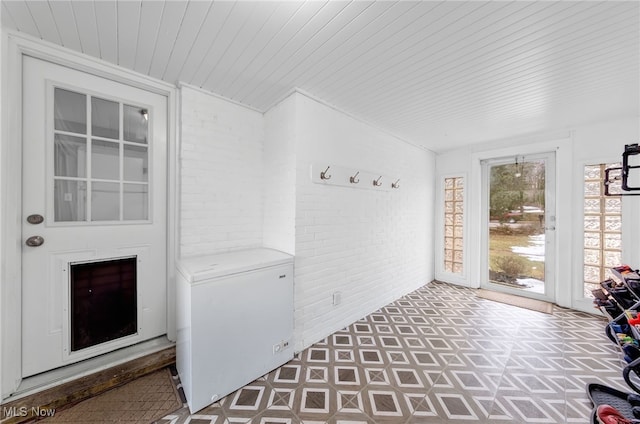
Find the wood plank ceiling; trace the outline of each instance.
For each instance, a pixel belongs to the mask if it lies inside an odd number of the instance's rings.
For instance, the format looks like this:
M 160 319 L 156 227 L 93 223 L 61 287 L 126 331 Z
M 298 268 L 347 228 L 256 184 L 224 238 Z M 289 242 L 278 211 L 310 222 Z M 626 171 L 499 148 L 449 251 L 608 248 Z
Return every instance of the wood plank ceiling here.
M 260 110 L 266 111 L 296 87 L 403 139 L 438 152 L 480 141 L 572 128 L 583 123 L 640 115 L 640 3 L 636 1 L 575 2 L 559 1 L 446 2 L 424 1 L 239 1 L 168 1 L 2 0 L 2 27 L 13 29 L 168 82 L 185 82 Z

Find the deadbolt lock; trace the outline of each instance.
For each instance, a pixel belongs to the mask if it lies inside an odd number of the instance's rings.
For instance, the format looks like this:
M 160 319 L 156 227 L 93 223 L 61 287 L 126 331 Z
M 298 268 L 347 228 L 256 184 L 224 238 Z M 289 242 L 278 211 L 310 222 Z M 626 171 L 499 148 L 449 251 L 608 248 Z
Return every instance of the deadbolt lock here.
M 26 219 L 28 223 L 33 224 L 39 224 L 43 222 L 44 221 L 44 217 L 42 215 L 36 214 L 31 214 L 33 215 L 29 215 Z

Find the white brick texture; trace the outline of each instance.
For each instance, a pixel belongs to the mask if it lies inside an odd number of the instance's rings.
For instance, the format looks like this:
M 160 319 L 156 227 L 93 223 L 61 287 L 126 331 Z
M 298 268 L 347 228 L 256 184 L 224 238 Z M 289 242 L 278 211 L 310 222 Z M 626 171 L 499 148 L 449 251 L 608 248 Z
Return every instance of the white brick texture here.
M 280 250 L 291 254 L 295 254 L 295 231 L 296 171 L 295 145 L 296 141 L 295 124 L 296 120 L 295 97 L 289 97 L 265 113 L 264 168 L 264 213 L 263 238 L 264 246 Z
M 297 165 L 296 200 L 295 323 L 297 350 L 304 348 L 433 279 L 434 155 L 414 147 L 303 95 L 296 94 L 296 157 Z M 311 183 L 310 164 L 319 162 L 389 175 L 396 175 L 400 179 L 400 189 L 387 191 L 367 190 Z M 341 292 L 342 300 L 339 305 L 333 306 L 333 292 Z
M 263 226 L 263 147 L 264 131 L 262 114 L 189 87 L 181 87 L 180 207 L 180 255 L 185 256 L 261 246 Z
M 433 276 L 434 155 L 410 145 L 297 92 L 263 115 L 186 86 L 181 93 L 181 227 L 180 246 L 182 256 L 258 246 L 272 247 L 295 255 L 295 349 L 299 351 L 431 280 Z M 324 163 L 400 178 L 400 188 L 391 190 L 358 189 L 312 183 L 310 175 L 311 163 Z M 341 302 L 334 306 L 333 295 L 340 291 Z

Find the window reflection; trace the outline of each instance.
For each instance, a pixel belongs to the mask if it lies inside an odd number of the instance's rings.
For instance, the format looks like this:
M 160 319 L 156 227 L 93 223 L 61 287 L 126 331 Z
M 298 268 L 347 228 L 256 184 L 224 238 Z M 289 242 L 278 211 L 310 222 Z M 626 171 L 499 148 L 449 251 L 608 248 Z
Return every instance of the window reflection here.
M 86 177 L 86 139 L 82 138 L 58 134 L 56 134 L 54 141 L 54 176 L 81 177 Z
M 92 140 L 92 165 L 91 163 L 92 169 L 91 173 L 93 178 L 117 180 L 120 178 L 120 170 L 119 172 L 120 160 L 119 143 L 115 143 L 106 141 L 100 141 Z
M 124 145 L 124 180 L 129 181 L 148 181 L 148 152 L 146 146 L 140 146 Z
M 145 109 L 136 106 L 124 105 L 123 112 L 124 113 L 123 120 L 124 140 L 132 142 L 143 143 L 147 144 L 149 111 Z
M 58 88 L 54 90 L 54 126 L 55 130 L 75 133 L 80 134 L 86 134 L 87 123 L 86 108 L 86 95 Z
M 119 104 L 115 102 L 94 97 L 91 99 L 92 107 L 92 136 L 115 139 L 119 139 Z
M 60 88 L 54 88 L 53 116 L 54 122 L 53 146 L 54 218 L 56 222 L 149 220 L 149 112 L 146 108 L 88 95 Z
M 111 221 L 120 219 L 120 184 L 118 183 L 92 182 L 91 199 L 91 221 Z
M 57 179 L 54 184 L 54 218 L 56 222 L 82 221 L 86 220 L 86 182 L 80 181 Z

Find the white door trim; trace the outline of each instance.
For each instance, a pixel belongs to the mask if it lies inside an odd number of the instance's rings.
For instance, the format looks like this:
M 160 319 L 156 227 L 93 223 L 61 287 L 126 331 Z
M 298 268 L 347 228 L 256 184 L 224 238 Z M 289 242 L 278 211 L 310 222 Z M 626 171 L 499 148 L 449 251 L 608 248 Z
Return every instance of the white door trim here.
M 170 340 L 175 340 L 175 271 L 178 207 L 177 200 L 177 166 L 176 89 L 174 85 L 159 81 L 62 47 L 41 41 L 21 33 L 5 32 L 3 36 L 2 62 L 2 138 L 0 142 L 0 195 L 4 209 L 0 216 L 0 282 L 0 307 L 2 311 L 0 322 L 0 361 L 0 379 L 1 399 L 5 398 L 16 390 L 21 380 L 21 254 L 22 236 L 21 231 L 22 133 L 21 129 L 22 115 L 21 89 L 22 85 L 22 56 L 27 55 L 159 94 L 167 97 L 167 139 L 168 143 L 167 184 L 167 335 Z

